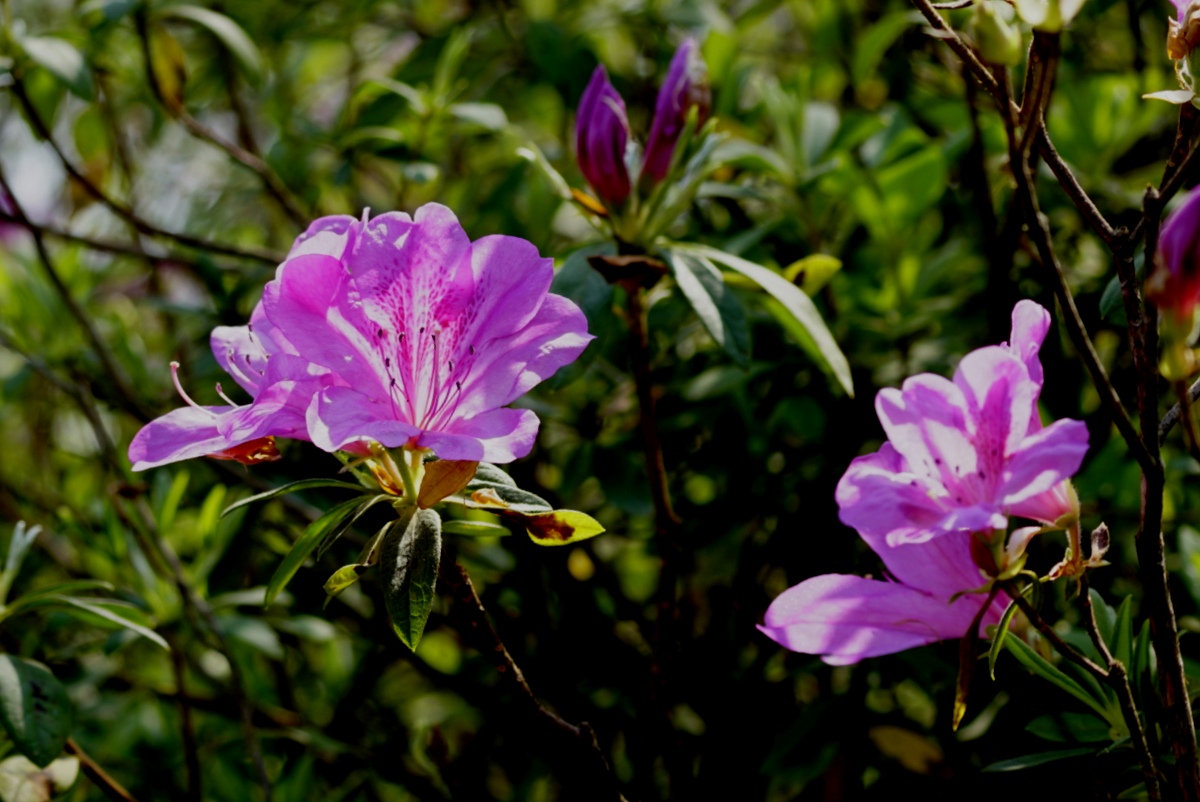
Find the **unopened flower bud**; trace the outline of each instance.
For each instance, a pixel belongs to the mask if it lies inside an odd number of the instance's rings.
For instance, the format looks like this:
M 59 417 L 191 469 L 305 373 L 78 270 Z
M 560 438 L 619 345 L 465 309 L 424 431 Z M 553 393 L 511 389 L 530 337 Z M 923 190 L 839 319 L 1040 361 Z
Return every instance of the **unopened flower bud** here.
M 656 109 L 645 152 L 642 173 L 655 181 L 663 180 L 669 168 L 675 147 L 687 121 L 690 108 L 694 106 L 698 108 L 697 126 L 703 125 L 711 112 L 711 93 L 708 82 L 706 66 L 693 39 L 688 38 L 680 45 L 671 62 L 667 76 L 657 96 Z
M 629 129 L 624 102 L 610 82 L 603 66 L 598 66 L 582 96 L 577 113 L 577 157 L 580 168 L 588 182 L 606 204 L 616 205 L 625 201 L 631 191 L 631 182 L 624 158 L 629 137 Z
M 1200 191 L 1192 190 L 1181 207 L 1168 217 L 1161 230 L 1157 245 L 1153 268 L 1146 282 L 1145 295 L 1189 331 L 1195 310 L 1200 301 Z
M 975 4 L 971 26 L 972 34 L 981 57 L 986 62 L 997 65 L 1012 66 L 1019 63 L 1023 55 L 1021 36 L 1019 30 L 1003 17 L 997 6 L 988 0 L 981 0 Z

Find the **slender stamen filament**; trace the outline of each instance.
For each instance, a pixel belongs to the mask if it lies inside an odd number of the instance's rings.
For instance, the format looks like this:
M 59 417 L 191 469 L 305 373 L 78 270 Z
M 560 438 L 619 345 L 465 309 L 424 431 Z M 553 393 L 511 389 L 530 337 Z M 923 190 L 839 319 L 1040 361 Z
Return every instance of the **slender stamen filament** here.
M 178 371 L 180 364 L 173 360 L 170 364 L 173 384 L 178 393 L 185 402 L 191 407 L 202 410 L 210 415 L 215 419 L 218 415 L 196 403 L 184 390 L 180 382 L 178 375 Z
M 216 393 L 224 400 L 232 406 L 240 406 L 226 395 L 223 391 L 221 384 L 219 382 L 215 384 Z

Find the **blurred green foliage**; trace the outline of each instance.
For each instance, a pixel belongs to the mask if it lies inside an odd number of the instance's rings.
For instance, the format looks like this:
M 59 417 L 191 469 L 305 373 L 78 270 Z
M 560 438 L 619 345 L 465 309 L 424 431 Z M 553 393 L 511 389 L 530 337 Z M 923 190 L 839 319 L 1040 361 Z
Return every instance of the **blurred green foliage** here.
M 282 461 L 250 469 L 198 460 L 132 475 L 123 449 L 142 422 L 177 405 L 167 365 L 173 358 L 201 404 L 222 376 L 206 345 L 214 325 L 243 323 L 271 274 L 271 259 L 235 256 L 138 229 L 67 176 L 42 127 L 82 176 L 156 228 L 242 249 L 282 253 L 311 216 L 413 208 L 434 199 L 453 208 L 473 239 L 493 232 L 525 237 L 561 263 L 555 288 L 584 307 L 597 340 L 580 361 L 523 400 L 543 420 L 538 448 L 510 469 L 523 488 L 598 518 L 608 533 L 568 549 L 540 549 L 523 537 L 446 537 L 474 578 L 496 628 L 539 697 L 571 721 L 588 720 L 629 799 L 661 799 L 672 771 L 677 799 L 1000 798 L 1027 786 L 1084 798 L 1138 782 L 1128 751 L 1094 756 L 1112 733 L 1089 709 L 1001 654 L 995 682 L 977 680 L 963 728 L 950 732 L 958 650 L 948 643 L 840 669 L 783 650 L 754 629 L 771 598 L 803 578 L 825 572 L 879 574 L 879 563 L 837 519 L 832 489 L 848 462 L 881 442 L 873 393 L 918 371 L 948 372 L 966 350 L 1006 339 L 1012 302 L 1029 296 L 1052 308 L 1052 296 L 1012 224 L 1003 130 L 988 102 L 900 0 L 677 2 L 383 0 L 178 4 L 124 0 L 7 0 L 13 22 L 0 51 L 0 162 L 28 216 L 52 230 L 45 239 L 63 288 L 91 321 L 115 371 L 105 364 L 40 261 L 29 234 L 0 229 L 0 533 L 22 520 L 44 527 L 13 585 L 13 598 L 68 581 L 99 580 L 171 645 L 171 654 L 135 632 L 54 608 L 0 626 L 2 651 L 43 662 L 65 686 L 74 710 L 73 738 L 138 798 L 186 798 L 186 737 L 196 740 L 205 800 L 260 798 L 230 682 L 240 674 L 277 800 L 571 799 L 570 784 L 540 746 L 520 739 L 489 662 L 464 644 L 441 595 L 415 655 L 387 625 L 380 579 L 369 572 L 324 609 L 323 583 L 385 519 L 370 511 L 346 540 L 303 568 L 269 608 L 261 607 L 264 586 L 313 515 L 342 499 L 321 489 L 218 516 L 226 504 L 283 481 L 335 474 L 340 464 L 307 444 L 288 444 Z M 847 398 L 808 357 L 771 304 L 745 303 L 744 365 L 736 364 L 712 339 L 674 284 L 654 290 L 649 316 L 664 451 L 683 530 L 679 642 L 670 644 L 674 682 L 655 698 L 651 677 L 660 555 L 643 468 L 619 293 L 586 266 L 599 236 L 538 165 L 542 157 L 578 189 L 585 185 L 573 162 L 573 109 L 595 63 L 605 63 L 643 136 L 665 64 L 684 33 L 702 39 L 720 125 L 737 148 L 670 232 L 780 269 L 825 254 L 822 278 L 784 274 L 809 290 L 850 362 L 857 395 Z M 1064 62 L 1047 124 L 1062 155 L 1115 223 L 1128 222 L 1171 145 L 1176 110 L 1140 98 L 1174 81 L 1163 47 L 1169 3 L 1090 0 L 1065 36 Z M 1066 340 L 1052 335 L 1043 351 L 1046 414 L 1088 420 L 1093 448 L 1077 482 L 1088 526 L 1105 519 L 1114 534 L 1113 563 L 1094 580 L 1140 632 L 1133 552 L 1139 481 Z M 1113 266 L 1045 170 L 1040 191 L 1082 311 L 1119 389 L 1133 387 L 1128 351 L 1101 300 Z M 1199 466 L 1173 453 L 1167 542 L 1178 536 L 1176 606 L 1189 633 L 1200 630 Z M 193 616 L 152 544 L 160 535 L 213 615 L 228 650 Z M 1062 542 L 1043 537 L 1031 557 L 1042 572 L 1061 557 Z M 979 768 L 1034 752 L 1058 757 L 996 767 L 1018 770 L 982 775 Z M 259 154 L 278 187 L 230 155 Z M 80 779 L 67 799 L 101 799 L 96 786 Z M 108 253 L 77 239 L 124 245 Z M 961 29 L 970 11 L 948 14 Z

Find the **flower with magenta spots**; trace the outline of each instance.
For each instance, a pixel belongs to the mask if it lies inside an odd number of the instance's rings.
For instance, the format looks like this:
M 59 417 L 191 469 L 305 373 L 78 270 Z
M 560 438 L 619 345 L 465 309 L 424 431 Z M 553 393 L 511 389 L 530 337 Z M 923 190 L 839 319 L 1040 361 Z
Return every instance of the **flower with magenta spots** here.
M 1028 300 L 1014 307 L 1012 335 L 1008 344 L 977 349 L 963 358 L 952 381 L 928 373 L 907 378 L 901 389 L 882 389 L 876 397 L 876 410 L 889 440 L 878 452 L 855 459 L 839 483 L 836 494 L 841 520 L 867 538 L 882 538 L 891 546 L 924 542 L 952 532 L 987 533 L 1006 530 L 1009 514 L 1050 524 L 1072 512 L 1069 495 L 1059 486 L 1079 468 L 1087 449 L 1088 431 L 1081 420 L 1060 420 L 1043 429 L 1036 407 L 1044 375 L 1036 355 L 1049 327 L 1049 316 L 1045 309 Z
M 315 393 L 306 411 L 308 437 L 324 451 L 361 450 L 367 444 L 432 450 L 440 459 L 507 462 L 527 454 L 535 441 L 539 421 L 533 411 L 505 406 L 579 356 L 590 340 L 583 313 L 573 302 L 548 292 L 553 275 L 552 259 L 541 257 L 530 242 L 509 236 L 488 236 L 472 242 L 448 207 L 429 203 L 414 214 L 388 213 L 375 218 L 325 217 L 313 223 L 264 291 L 263 307 L 268 318 L 304 358 L 338 378 Z
M 927 373 L 909 378 L 900 389 L 881 390 L 875 405 L 889 439 L 876 453 L 854 459 L 835 491 L 842 521 L 853 528 L 880 557 L 890 578 L 886 581 L 836 574 L 813 577 L 783 592 L 768 608 L 761 631 L 791 650 L 819 655 L 830 664 L 843 664 L 964 635 L 977 623 L 980 632 L 1000 621 L 1008 601 L 999 596 L 976 593 L 1000 573 L 1019 565 L 1025 546 L 1042 526 L 1022 526 L 1012 533 L 1004 553 L 987 547 L 1003 543 L 992 535 L 1006 532 L 1009 516 L 1027 518 L 1049 526 L 1077 528 L 1077 503 L 1068 481 L 1087 453 L 1087 429 L 1081 421 L 1061 420 L 1043 428 L 1036 406 L 1044 376 L 1037 354 L 1049 328 L 1049 313 L 1036 303 L 1021 300 L 1013 310 L 1010 342 L 973 351 L 962 360 L 952 382 Z

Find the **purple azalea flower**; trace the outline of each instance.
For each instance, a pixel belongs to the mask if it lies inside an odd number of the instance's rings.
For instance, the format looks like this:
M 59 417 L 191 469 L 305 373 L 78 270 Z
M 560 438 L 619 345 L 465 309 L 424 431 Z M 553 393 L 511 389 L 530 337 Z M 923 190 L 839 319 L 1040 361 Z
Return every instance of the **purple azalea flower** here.
M 1164 223 L 1158 241 L 1153 270 L 1145 286 L 1146 295 L 1162 308 L 1189 324 L 1200 301 L 1200 190 L 1194 190 L 1189 193 L 1184 202 Z
M 959 532 L 915 545 L 889 546 L 885 537 L 862 535 L 881 558 L 893 581 L 875 580 L 852 575 L 830 574 L 813 577 L 783 592 L 770 606 L 759 630 L 791 651 L 820 655 L 827 664 L 840 665 L 855 663 L 864 658 L 893 653 L 941 640 L 965 636 L 987 599 L 987 594 L 963 593 L 983 586 L 989 580 L 971 558 L 971 533 Z M 1001 620 L 1007 602 L 998 595 L 980 620 L 980 633 Z
M 889 441 L 876 453 L 854 459 L 835 491 L 842 520 L 871 542 L 882 537 L 889 546 L 925 542 L 948 533 L 1005 530 L 1009 514 L 1050 524 L 1073 511 L 1062 483 L 1077 470 L 1087 450 L 1088 433 L 1082 421 L 1060 420 L 1043 429 L 1036 409 L 1043 376 L 1037 353 L 1049 327 L 1049 316 L 1044 308 L 1026 299 L 1015 306 L 1010 344 L 980 348 L 963 357 L 952 381 L 927 373 L 908 378 L 901 389 L 888 388 L 877 393 L 876 409 Z
M 624 160 L 629 134 L 629 128 L 623 99 L 610 82 L 603 65 L 597 66 L 582 96 L 577 113 L 577 158 L 581 171 L 602 200 L 609 205 L 618 205 L 626 200 L 631 190 L 630 177 Z
M 711 92 L 708 84 L 706 67 L 693 39 L 687 38 L 678 48 L 671 62 L 667 76 L 657 96 L 656 109 L 647 143 L 641 175 L 648 175 L 655 181 L 661 181 L 668 171 L 674 150 L 686 122 L 689 110 L 693 105 L 699 108 L 698 125 L 702 125 L 708 117 L 711 107 Z
M 414 214 L 390 213 L 359 221 L 349 217 L 325 217 L 314 222 L 264 291 L 265 314 L 304 358 L 333 372 L 341 381 L 318 391 L 307 410 L 308 433 L 315 445 L 328 451 L 352 448 L 371 440 L 387 447 L 431 448 L 442 459 L 508 462 L 531 451 L 539 423 L 533 411 L 504 407 L 578 356 L 591 340 L 582 311 L 571 301 L 548 292 L 553 275 L 552 259 L 540 257 L 532 244 L 514 237 L 488 236 L 472 243 L 449 208 L 429 203 Z
M 978 537 L 1006 530 L 1009 514 L 1051 524 L 1077 512 L 1067 480 L 1078 468 L 1087 449 L 1087 430 L 1081 421 L 1063 420 L 1043 429 L 1036 407 L 1044 376 L 1037 354 L 1049 328 L 1049 312 L 1027 299 L 1014 307 L 1010 343 L 978 349 L 963 358 L 952 382 L 926 373 L 908 379 L 901 390 L 885 389 L 877 395 L 876 408 L 889 439 L 877 453 L 854 459 L 836 489 L 841 521 L 854 528 L 880 557 L 893 582 L 836 574 L 813 577 L 785 591 L 770 605 L 760 630 L 790 650 L 819 655 L 829 664 L 847 664 L 966 634 L 979 614 L 980 630 L 999 621 L 1008 602 L 998 595 L 984 611 L 987 595 L 968 592 L 984 587 L 998 568 Z M 1041 526 L 1025 526 L 1010 534 L 1006 554 L 1010 566 Z
M 216 361 L 255 400 L 247 405 L 237 405 L 216 388 L 229 405 L 203 407 L 192 400 L 179 384 L 176 362 L 171 365 L 176 388 L 188 405 L 154 420 L 141 429 L 130 444 L 129 455 L 135 471 L 200 456 L 234 460 L 248 464 L 278 459 L 275 436 L 307 440 L 306 411 L 317 389 L 337 381 L 329 372 L 298 356 L 294 347 L 265 316 L 261 302 L 256 307 L 247 326 L 217 328 L 211 333 L 210 344 Z

